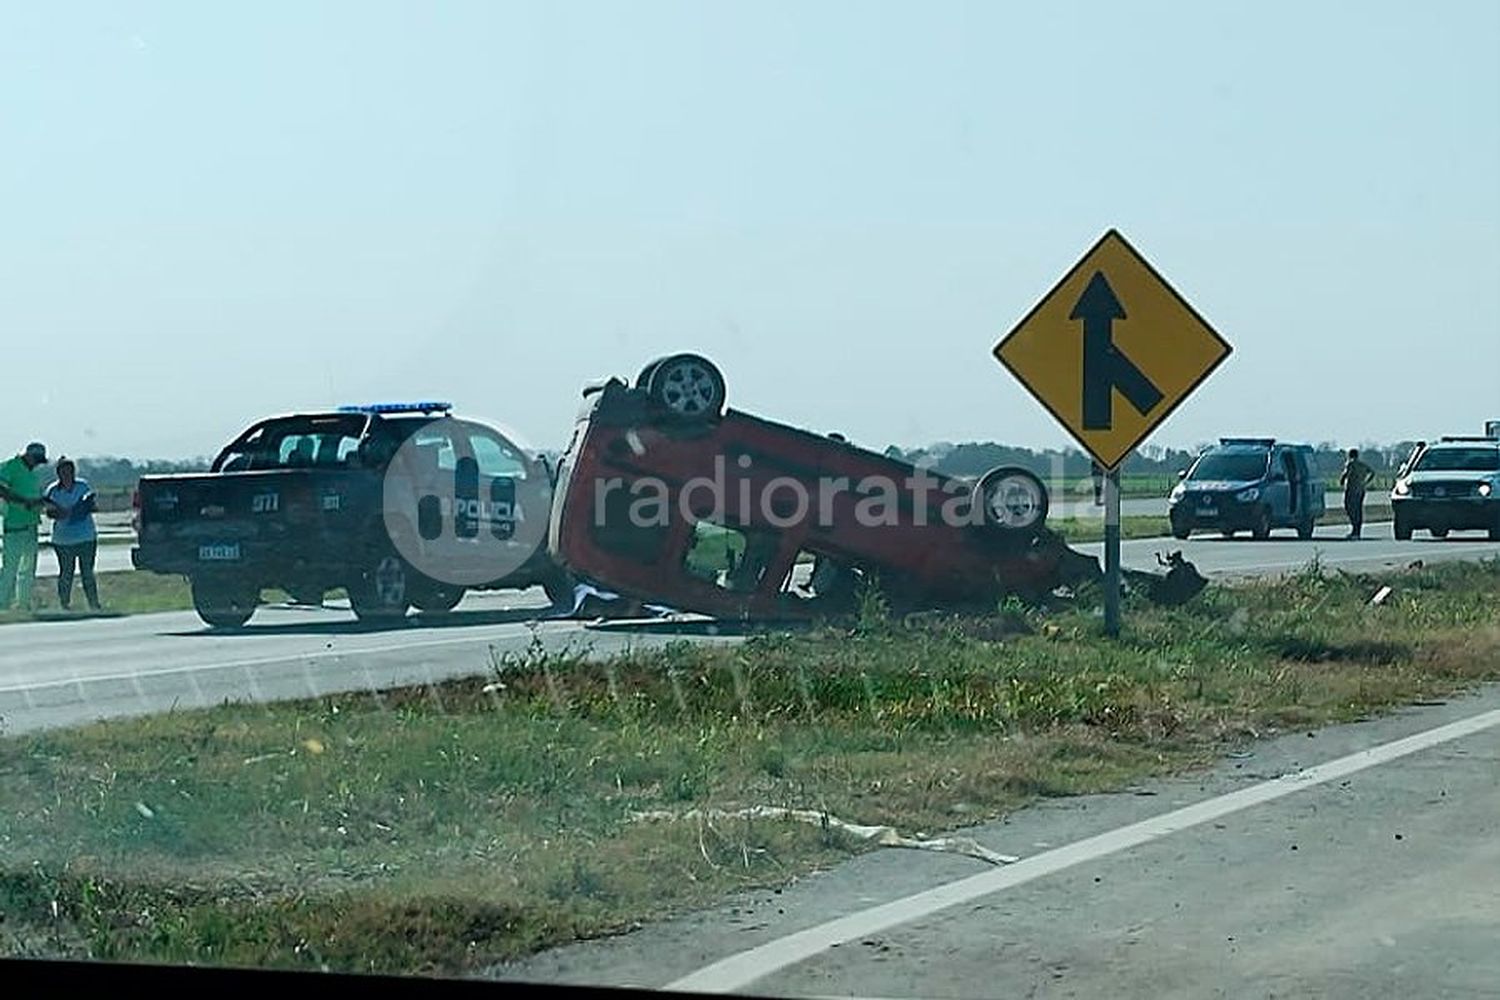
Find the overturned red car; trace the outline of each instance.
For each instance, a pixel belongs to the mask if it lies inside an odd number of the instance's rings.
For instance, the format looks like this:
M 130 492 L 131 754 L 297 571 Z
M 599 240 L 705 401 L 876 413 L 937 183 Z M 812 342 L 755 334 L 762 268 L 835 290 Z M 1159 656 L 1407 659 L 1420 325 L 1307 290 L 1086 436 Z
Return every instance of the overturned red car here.
M 630 597 L 724 618 L 806 618 L 849 611 L 864 581 L 874 582 L 895 608 L 990 606 L 1007 595 L 1038 600 L 1061 585 L 1099 578 L 1098 561 L 1073 551 L 1045 526 L 1049 494 L 1039 478 L 1023 468 L 996 468 L 973 484 L 852 445 L 836 434 L 822 435 L 725 408 L 725 381 L 716 366 L 698 355 L 678 354 L 653 361 L 629 384 L 616 377 L 587 387 L 570 445 L 561 459 L 549 529 L 549 551 L 568 571 Z

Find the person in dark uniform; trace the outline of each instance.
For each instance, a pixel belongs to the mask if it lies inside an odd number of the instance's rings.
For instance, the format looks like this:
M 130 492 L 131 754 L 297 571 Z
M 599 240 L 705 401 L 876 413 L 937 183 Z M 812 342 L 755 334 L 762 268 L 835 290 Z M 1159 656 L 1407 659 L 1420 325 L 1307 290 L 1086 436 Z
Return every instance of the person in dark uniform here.
M 1339 483 L 1344 492 L 1344 507 L 1351 526 L 1348 539 L 1358 539 L 1362 536 L 1363 506 L 1367 487 L 1374 477 L 1374 470 L 1360 459 L 1358 450 L 1352 448 L 1347 451 L 1347 459 L 1341 472 Z

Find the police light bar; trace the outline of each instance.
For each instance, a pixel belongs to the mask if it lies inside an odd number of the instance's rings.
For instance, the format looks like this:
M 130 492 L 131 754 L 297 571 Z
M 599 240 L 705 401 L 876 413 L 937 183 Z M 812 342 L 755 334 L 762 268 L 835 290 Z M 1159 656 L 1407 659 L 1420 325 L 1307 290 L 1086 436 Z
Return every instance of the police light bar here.
M 1244 445 L 1253 446 L 1270 447 L 1275 444 L 1275 438 L 1248 438 L 1220 437 L 1220 446 Z
M 355 412 L 376 414 L 449 412 L 453 408 L 450 402 L 431 402 L 355 404 L 345 405 L 338 407 L 339 412 Z

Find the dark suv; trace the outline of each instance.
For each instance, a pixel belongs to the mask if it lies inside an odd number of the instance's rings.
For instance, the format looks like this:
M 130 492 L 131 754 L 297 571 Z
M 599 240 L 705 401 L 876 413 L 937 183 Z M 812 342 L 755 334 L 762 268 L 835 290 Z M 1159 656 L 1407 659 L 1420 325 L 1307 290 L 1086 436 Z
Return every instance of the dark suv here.
M 1489 437 L 1446 437 L 1422 448 L 1402 471 L 1391 492 L 1395 536 L 1399 539 L 1410 539 L 1414 530 L 1425 529 L 1437 538 L 1443 538 L 1452 530 L 1487 530 L 1490 540 L 1500 540 L 1500 439 Z
M 1229 538 L 1239 531 L 1249 530 L 1256 539 L 1266 539 L 1275 528 L 1294 528 L 1301 539 L 1311 538 L 1319 518 L 1325 513 L 1324 484 L 1313 473 L 1311 445 L 1279 442 L 1271 438 L 1221 438 L 1219 444 L 1201 453 L 1190 468 L 1179 473 L 1182 480 L 1168 496 L 1170 526 L 1175 537 L 1185 540 L 1196 529 L 1217 530 Z

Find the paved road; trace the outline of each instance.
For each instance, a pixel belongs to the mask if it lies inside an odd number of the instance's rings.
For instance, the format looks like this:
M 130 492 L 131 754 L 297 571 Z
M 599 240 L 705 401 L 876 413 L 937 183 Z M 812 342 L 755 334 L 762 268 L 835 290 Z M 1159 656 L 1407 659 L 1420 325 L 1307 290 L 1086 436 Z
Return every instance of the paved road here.
M 442 620 L 410 618 L 401 626 L 374 628 L 358 624 L 346 606 L 261 608 L 247 629 L 232 633 L 211 632 L 190 612 L 0 626 L 0 718 L 9 732 L 216 703 L 229 699 L 270 700 L 480 674 L 488 669 L 493 655 L 522 652 L 533 639 L 530 623 L 547 612 L 545 597 L 535 591 L 470 595 L 454 614 Z M 1152 571 L 1157 553 L 1180 550 L 1208 576 L 1231 577 L 1295 571 L 1316 555 L 1327 566 L 1374 570 L 1427 561 L 1500 555 L 1500 544 L 1475 537 L 1395 542 L 1387 525 L 1374 525 L 1365 541 L 1344 542 L 1342 529 L 1325 529 L 1306 543 L 1291 536 L 1262 542 L 1213 538 L 1133 540 L 1122 544 L 1124 564 Z M 664 642 L 673 636 L 594 630 L 573 621 L 550 621 L 537 627 L 538 638 L 550 648 L 585 647 L 602 652 L 634 644 Z M 1102 545 L 1080 547 L 1101 556 Z
M 1021 857 L 1021 864 L 995 868 L 964 858 L 901 850 L 870 853 L 781 892 L 744 893 L 711 910 L 648 926 L 630 935 L 558 949 L 489 973 L 501 979 L 745 992 L 760 996 L 897 998 L 1087 997 L 1114 998 L 1279 998 L 1500 997 L 1500 688 L 1479 695 L 1370 722 L 1286 736 L 1256 744 L 1197 778 L 1153 782 L 1119 794 L 1050 800 L 969 833 L 992 850 Z M 1467 734 L 1454 738 L 1433 728 L 1456 724 Z
M 1150 515 L 1165 516 L 1168 509 L 1166 496 L 1145 498 L 1121 498 L 1121 512 L 1123 516 L 1145 516 Z M 1093 504 L 1091 499 L 1059 501 L 1054 507 L 1052 516 L 1068 516 L 1088 519 L 1102 517 L 1102 507 Z M 1328 511 L 1342 511 L 1342 493 L 1328 492 L 1325 496 L 1325 505 Z M 1388 495 L 1377 490 L 1367 496 L 1367 505 L 1375 502 L 1388 503 Z

